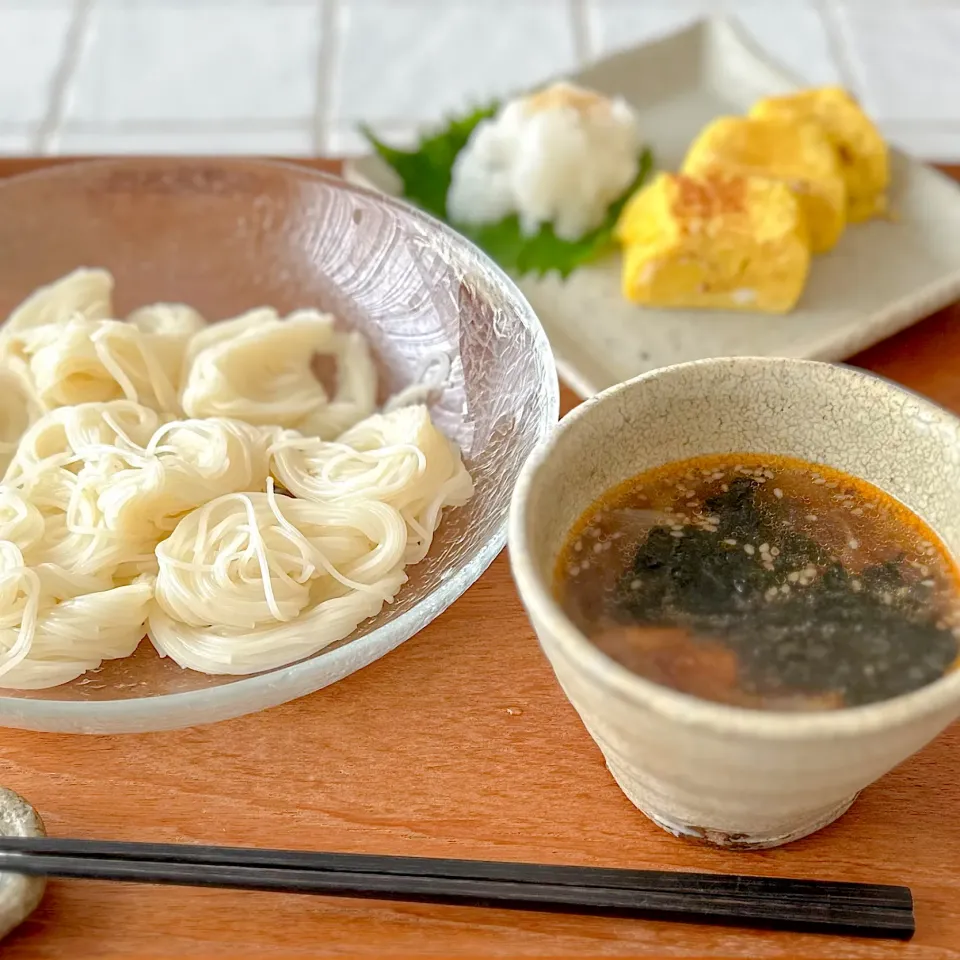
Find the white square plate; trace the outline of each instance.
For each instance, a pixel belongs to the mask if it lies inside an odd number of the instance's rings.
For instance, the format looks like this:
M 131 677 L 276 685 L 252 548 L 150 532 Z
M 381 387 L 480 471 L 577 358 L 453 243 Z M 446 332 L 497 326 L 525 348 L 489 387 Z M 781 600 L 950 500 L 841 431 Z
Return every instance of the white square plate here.
M 550 340 L 561 376 L 585 397 L 650 369 L 691 359 L 737 355 L 774 356 L 839 360 L 901 329 L 960 297 L 960 187 L 948 178 L 893 149 L 891 203 L 897 219 L 850 226 L 833 252 L 815 259 L 807 287 L 797 308 L 787 316 L 705 311 L 670 311 L 642 308 L 627 302 L 620 295 L 620 257 L 615 254 L 592 266 L 579 269 L 565 281 L 554 275 L 541 279 L 521 278 L 518 283 L 540 318 Z M 692 140 L 709 120 L 721 114 L 743 113 L 760 97 L 794 90 L 799 84 L 757 48 L 733 20 L 703 20 L 676 34 L 605 59 L 570 79 L 605 94 L 624 96 L 636 109 L 659 168 L 676 170 Z M 398 187 L 391 170 L 375 156 L 351 161 L 346 175 L 391 193 Z

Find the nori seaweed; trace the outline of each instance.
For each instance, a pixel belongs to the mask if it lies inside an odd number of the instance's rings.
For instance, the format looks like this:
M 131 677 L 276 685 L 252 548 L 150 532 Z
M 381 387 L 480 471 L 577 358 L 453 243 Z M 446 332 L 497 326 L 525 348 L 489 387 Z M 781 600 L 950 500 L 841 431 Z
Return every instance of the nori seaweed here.
M 758 496 L 760 485 L 748 477 L 732 481 L 728 491 L 706 500 L 706 512 L 719 519 L 717 532 L 686 526 L 680 539 L 667 526 L 654 526 L 637 550 L 632 568 L 621 580 L 616 600 L 622 622 L 663 627 L 682 627 L 699 637 L 721 641 L 737 655 L 739 680 L 744 691 L 759 695 L 840 693 L 846 706 L 857 706 L 887 699 L 919 688 L 941 677 L 957 657 L 958 645 L 952 631 L 937 625 L 940 613 L 903 575 L 903 559 L 870 566 L 854 576 L 812 539 L 776 521 L 777 504 L 764 503 Z M 821 572 L 811 584 L 769 597 L 772 589 L 787 585 L 786 572 L 813 565 Z M 767 543 L 780 551 L 773 571 L 744 551 L 743 544 Z

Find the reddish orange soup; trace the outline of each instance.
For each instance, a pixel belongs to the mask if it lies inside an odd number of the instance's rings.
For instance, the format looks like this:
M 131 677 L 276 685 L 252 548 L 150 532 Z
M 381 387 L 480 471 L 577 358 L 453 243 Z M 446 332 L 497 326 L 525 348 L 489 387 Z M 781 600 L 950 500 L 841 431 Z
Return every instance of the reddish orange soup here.
M 592 505 L 574 526 L 555 567 L 555 594 L 570 619 L 603 651 L 646 679 L 701 698 L 748 708 L 784 710 L 833 709 L 875 702 L 915 690 L 941 677 L 957 660 L 960 631 L 960 572 L 932 529 L 903 504 L 866 482 L 827 467 L 772 455 L 726 454 L 695 458 L 650 470 L 614 488 Z

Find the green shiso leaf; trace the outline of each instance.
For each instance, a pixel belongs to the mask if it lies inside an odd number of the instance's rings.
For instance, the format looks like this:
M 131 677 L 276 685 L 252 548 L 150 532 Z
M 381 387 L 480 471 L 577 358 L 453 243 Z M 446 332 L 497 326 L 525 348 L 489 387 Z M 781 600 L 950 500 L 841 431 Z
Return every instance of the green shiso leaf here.
M 450 120 L 445 128 L 423 138 L 413 151 L 396 150 L 379 140 L 368 127 L 362 126 L 361 131 L 378 155 L 395 170 L 403 183 L 403 197 L 440 219 L 446 220 L 446 198 L 450 187 L 453 165 L 457 155 L 464 147 L 476 126 L 483 120 L 494 115 L 498 108 L 497 103 L 476 109 L 466 117 Z
M 518 218 L 513 215 L 498 223 L 478 226 L 452 223 L 447 216 L 446 199 L 450 186 L 454 161 L 479 122 L 495 114 L 499 104 L 491 104 L 461 118 L 450 120 L 444 128 L 423 138 L 413 151 L 397 150 L 383 143 L 365 126 L 361 130 L 376 152 L 400 176 L 404 197 L 440 219 L 444 220 L 473 241 L 508 271 L 519 276 L 527 274 L 541 275 L 557 270 L 564 278 L 578 267 L 596 259 L 615 247 L 614 229 L 623 206 L 636 189 L 645 182 L 653 166 L 653 156 L 648 148 L 641 153 L 638 175 L 619 200 L 612 204 L 603 223 L 575 242 L 558 238 L 550 224 L 543 225 L 536 234 L 526 235 L 521 230 Z

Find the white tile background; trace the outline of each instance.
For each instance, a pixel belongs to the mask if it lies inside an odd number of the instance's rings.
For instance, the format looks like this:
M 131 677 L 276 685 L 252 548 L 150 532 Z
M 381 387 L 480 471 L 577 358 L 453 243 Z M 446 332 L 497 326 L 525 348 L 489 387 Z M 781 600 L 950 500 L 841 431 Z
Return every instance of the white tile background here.
M 355 125 L 364 120 L 397 141 L 408 138 L 416 126 L 458 109 L 565 72 L 613 50 L 656 36 L 710 11 L 736 13 L 756 39 L 809 83 L 841 82 L 855 90 L 894 141 L 929 159 L 960 160 L 960 0 L 0 0 L 0 153 L 187 153 L 342 154 L 363 149 Z

